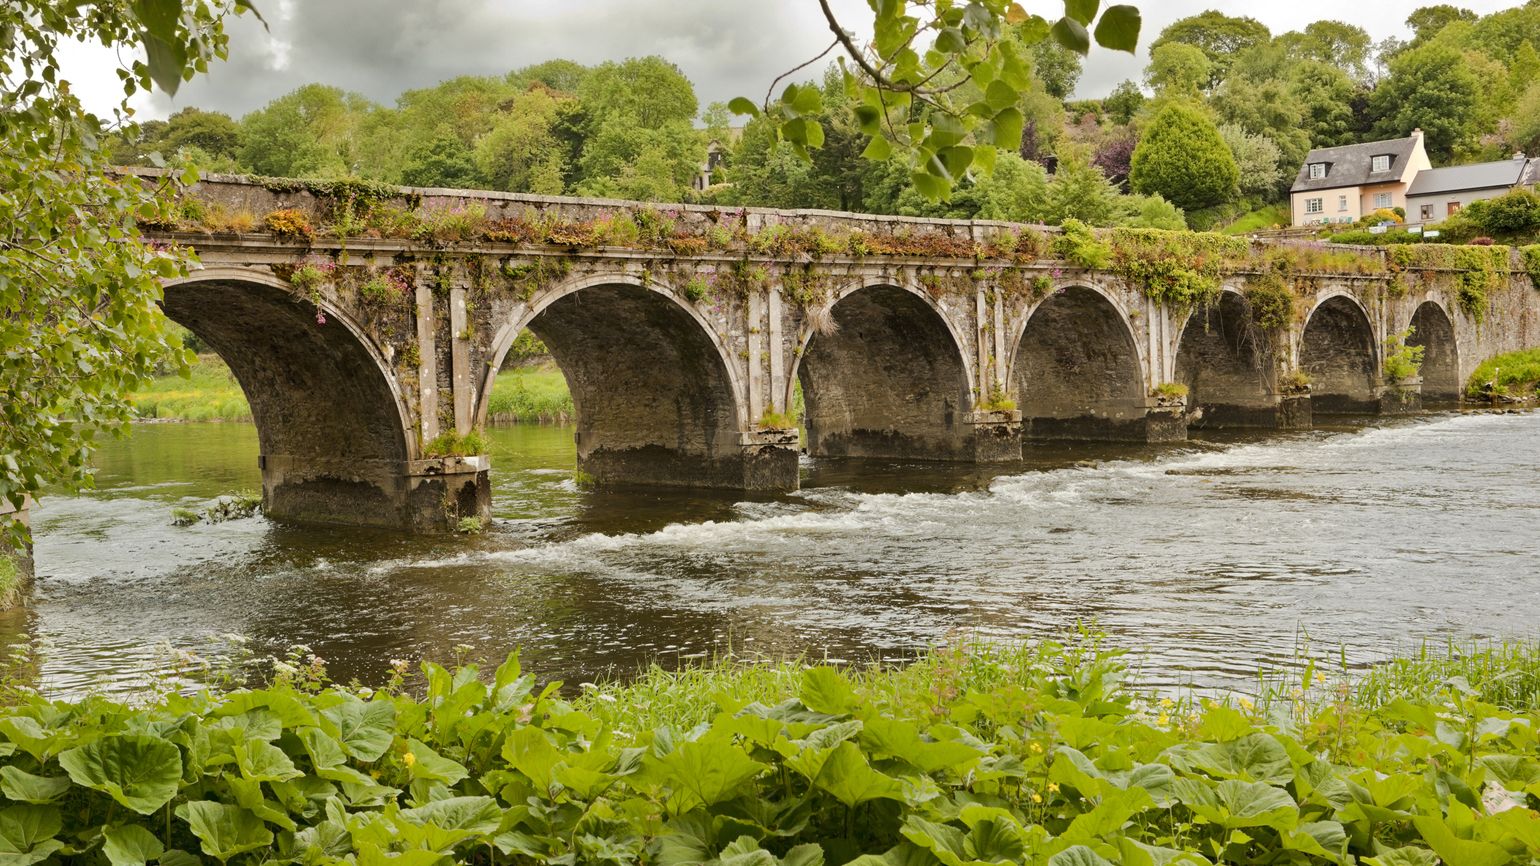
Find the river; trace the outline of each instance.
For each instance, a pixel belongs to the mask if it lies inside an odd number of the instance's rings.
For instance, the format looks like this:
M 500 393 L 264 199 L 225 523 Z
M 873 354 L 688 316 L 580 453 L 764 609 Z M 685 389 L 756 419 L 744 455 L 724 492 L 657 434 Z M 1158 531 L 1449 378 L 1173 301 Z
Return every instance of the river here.
M 392 659 L 498 658 L 520 647 L 527 668 L 570 683 L 626 674 L 652 659 L 670 665 L 722 652 L 861 661 L 903 659 L 924 646 L 968 636 L 1011 639 L 1057 636 L 1089 623 L 1137 653 L 1142 676 L 1157 684 L 1239 685 L 1261 665 L 1285 664 L 1302 647 L 1358 666 L 1430 641 L 1540 636 L 1540 415 L 1447 414 L 1288 434 L 1200 440 L 1173 447 L 1029 444 L 1026 464 L 995 471 L 930 465 L 858 465 L 804 460 L 804 489 L 797 494 L 757 498 L 684 492 L 596 493 L 575 486 L 571 430 L 557 427 L 504 427 L 491 430 L 495 522 L 480 537 L 423 539 L 344 529 L 284 527 L 256 518 L 176 528 L 170 510 L 258 484 L 256 431 L 243 424 L 146 424 L 100 451 L 97 489 L 87 495 L 46 497 L 36 515 L 37 585 L 29 609 L 0 616 L 0 644 L 30 639 L 38 649 L 42 689 L 52 694 L 133 690 L 179 667 L 175 651 L 218 654 L 235 635 L 256 655 L 280 655 L 293 644 L 308 645 L 339 680 L 379 681 Z

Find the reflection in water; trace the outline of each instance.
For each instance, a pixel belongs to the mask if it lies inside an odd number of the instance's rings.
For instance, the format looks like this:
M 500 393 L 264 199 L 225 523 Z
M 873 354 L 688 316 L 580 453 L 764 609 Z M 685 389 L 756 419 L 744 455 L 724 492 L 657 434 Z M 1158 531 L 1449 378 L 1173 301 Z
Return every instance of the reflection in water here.
M 481 538 L 420 539 L 369 531 L 283 527 L 258 518 L 184 528 L 170 526 L 170 509 L 257 484 L 255 431 L 238 424 L 147 425 L 101 453 L 98 489 L 88 496 L 48 498 L 38 513 L 38 587 L 31 611 L 0 620 L 0 637 L 28 632 L 41 643 L 47 689 L 130 688 L 167 663 L 169 645 L 203 652 L 225 634 L 240 634 L 265 655 L 301 642 L 325 658 L 338 679 L 379 680 L 392 658 L 449 658 L 458 644 L 493 659 L 521 645 L 529 668 L 573 682 L 724 649 L 857 660 L 898 658 L 961 633 L 1007 638 L 1051 636 L 1092 620 L 1121 644 L 1141 649 L 1149 679 L 1222 684 L 1291 657 L 1301 632 L 1363 663 L 1431 637 L 1535 637 L 1540 555 L 1532 541 L 1540 503 L 1532 456 L 1540 446 L 1540 415 L 1467 415 L 1389 422 L 1366 428 L 1145 448 L 1099 445 L 1029 445 L 1029 463 L 1006 471 L 916 464 L 806 463 L 802 493 L 756 498 L 688 492 L 589 493 L 576 487 L 570 429 L 516 426 L 492 430 L 495 523 Z

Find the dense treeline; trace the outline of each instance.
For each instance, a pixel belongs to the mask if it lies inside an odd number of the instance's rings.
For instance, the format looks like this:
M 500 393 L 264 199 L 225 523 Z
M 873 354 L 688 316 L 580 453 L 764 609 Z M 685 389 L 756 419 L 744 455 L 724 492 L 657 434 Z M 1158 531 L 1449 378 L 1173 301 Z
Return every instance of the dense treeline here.
M 1360 27 L 1330 20 L 1276 36 L 1257 20 L 1210 11 L 1174 22 L 1155 38 L 1142 82 L 1125 81 L 1103 100 L 1068 100 L 1081 73 L 1079 56 L 1048 41 L 1028 48 L 1037 84 L 1018 106 L 1027 119 L 1018 152 L 999 156 L 991 172 L 976 172 L 941 203 L 915 192 L 905 165 L 865 158 L 868 144 L 840 76 L 831 69 L 819 83 L 824 144 L 808 162 L 775 141 L 775 126 L 761 119 L 734 129 L 731 115 L 718 103 L 701 110 L 692 82 L 664 58 L 646 57 L 588 67 L 561 59 L 519 69 L 502 77 L 462 77 L 403 94 L 392 108 L 320 83 L 305 86 L 240 119 L 194 108 L 143 126 L 137 139 L 115 143 L 117 160 L 133 164 L 182 152 L 208 169 L 291 176 L 354 176 L 422 186 L 476 187 L 540 193 L 1058 222 L 1072 217 L 1093 225 L 1208 228 L 1252 212 L 1273 216 L 1305 155 L 1311 148 L 1403 135 L 1420 126 L 1435 164 L 1504 158 L 1516 151 L 1540 153 L 1540 0 L 1483 17 L 1449 4 L 1418 8 L 1406 19 L 1413 37 L 1375 42 Z M 705 191 L 692 188 L 714 141 L 720 163 Z

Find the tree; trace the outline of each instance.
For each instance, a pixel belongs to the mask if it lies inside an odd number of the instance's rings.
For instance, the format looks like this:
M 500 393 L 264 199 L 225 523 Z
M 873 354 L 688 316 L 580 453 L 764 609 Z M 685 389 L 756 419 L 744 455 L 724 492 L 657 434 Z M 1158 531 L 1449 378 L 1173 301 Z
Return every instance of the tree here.
M 1197 98 L 1201 90 L 1209 86 L 1213 73 L 1213 64 L 1205 53 L 1197 47 L 1186 43 L 1171 42 L 1152 49 L 1151 60 L 1146 72 L 1146 82 L 1159 97 L 1184 97 Z
M 447 188 L 473 188 L 479 186 L 483 181 L 473 160 L 471 151 L 448 123 L 440 125 L 431 139 L 420 143 L 407 153 L 401 175 L 402 183 L 413 186 Z
M 1471 136 L 1470 119 L 1477 106 L 1479 84 L 1458 51 L 1439 45 L 1428 45 L 1403 52 L 1391 62 L 1388 76 L 1374 91 L 1370 104 L 1378 120 L 1374 132 L 1385 138 L 1407 136 L 1415 127 L 1423 130 L 1425 147 L 1434 163 L 1449 160 L 1457 147 L 1465 145 Z
M 569 100 L 556 98 L 549 91 L 537 87 L 513 97 L 507 110 L 496 114 L 493 127 L 475 145 L 474 160 L 481 177 L 495 189 L 510 191 L 560 195 L 564 190 L 565 146 L 555 131 L 560 114 L 560 103 Z
M 1187 230 L 1187 225 L 1183 211 L 1159 195 L 1130 195 L 1121 197 L 1119 204 L 1119 211 L 1116 224 L 1123 227 L 1161 229 L 1171 231 Z
M 590 71 L 588 67 L 571 60 L 561 59 L 554 59 L 545 62 L 524 67 L 508 74 L 506 81 L 519 90 L 526 90 L 537 83 L 561 94 L 575 95 Z
M 1219 133 L 1233 156 L 1239 173 L 1239 190 L 1243 196 L 1260 196 L 1269 200 L 1281 193 L 1280 184 L 1285 175 L 1280 165 L 1280 152 L 1278 146 L 1270 139 L 1264 136 L 1250 134 L 1237 124 L 1227 124 L 1219 127 Z
M 1302 123 L 1309 136 L 1310 144 L 1316 148 L 1349 144 L 1360 139 L 1359 130 L 1353 106 L 1358 90 L 1345 72 L 1335 67 L 1316 61 L 1308 61 L 1299 65 L 1291 91 L 1302 109 Z
M 658 56 L 629 59 L 621 63 L 607 62 L 596 67 L 582 80 L 578 90 L 579 100 L 595 128 L 612 118 L 624 116 L 646 129 L 657 130 L 674 123 L 693 121 L 699 108 L 693 85 L 676 65 Z
M 241 122 L 243 145 L 240 158 L 244 166 L 258 174 L 289 177 L 334 177 L 355 174 L 358 152 L 359 130 L 365 116 L 379 108 L 363 96 L 320 84 L 308 84 L 272 101 L 266 106 L 245 116 Z
M 1161 195 L 1173 204 L 1188 211 L 1220 204 L 1233 196 L 1239 180 L 1236 162 L 1215 126 L 1199 108 L 1173 102 L 1162 109 L 1145 132 L 1132 157 L 1131 184 L 1136 193 Z
M 1457 21 L 1474 22 L 1478 17 L 1473 11 L 1448 4 L 1439 4 L 1419 8 L 1413 11 L 1404 22 L 1413 30 L 1412 48 L 1430 40 L 1450 24 Z
M 233 158 L 239 154 L 242 142 L 240 128 L 230 116 L 221 112 L 205 111 L 189 106 L 173 114 L 167 121 L 162 138 L 163 146 L 173 152 L 189 146 L 198 148 L 211 156 Z
M 1324 20 L 1311 23 L 1306 27 L 1297 43 L 1296 50 L 1301 59 L 1317 61 L 1334 67 L 1343 71 L 1353 78 L 1361 80 L 1367 76 L 1371 38 L 1364 28 L 1338 21 Z
M 1082 72 L 1082 58 L 1078 53 L 1056 42 L 1045 40 L 1036 44 L 1032 50 L 1033 70 L 1048 94 L 1059 100 L 1067 99 L 1074 90 Z
M 1145 95 L 1132 80 L 1124 80 L 1103 101 L 1103 107 L 1108 116 L 1116 122 L 1122 124 L 1130 123 L 1146 101 Z
M 1046 171 L 1039 163 L 1027 161 L 1012 153 L 1000 154 L 992 172 L 977 179 L 974 183 L 978 208 L 971 218 L 1025 222 L 1041 221 L 1045 216 L 1049 182 Z
M 677 121 L 656 130 L 640 126 L 630 117 L 623 115 L 607 119 L 587 140 L 581 158 L 581 177 L 576 191 L 581 195 L 632 199 L 646 201 L 682 201 L 705 158 L 705 147 L 689 122 Z
M 1072 218 L 1094 226 L 1109 226 L 1115 223 L 1121 214 L 1119 190 L 1091 163 L 1089 149 L 1082 145 L 1066 143 L 1060 147 L 1055 172 L 1047 187 L 1045 207 L 1045 215 L 1049 222 L 1056 224 Z
M 1517 101 L 1510 122 L 1510 138 L 1516 149 L 1529 154 L 1540 155 L 1540 81 L 1529 87 Z
M 1225 78 L 1236 55 L 1249 48 L 1270 41 L 1271 34 L 1267 27 L 1257 20 L 1247 17 L 1233 17 L 1211 10 L 1173 22 L 1165 28 L 1150 47 L 1152 59 L 1157 48 L 1173 44 L 1184 44 L 1198 48 L 1211 62 L 1209 81 L 1204 82 L 1204 89 L 1212 88 Z
M 1213 95 L 1211 105 L 1221 122 L 1237 124 L 1250 134 L 1266 136 L 1279 148 L 1281 166 L 1289 173 L 1294 172 L 1307 154 L 1311 145 L 1309 133 L 1303 126 L 1304 109 L 1287 81 L 1273 79 L 1257 82 L 1233 76 Z
M 0 497 L 16 508 L 45 488 L 77 489 L 91 482 L 91 454 L 100 436 L 125 432 L 134 412 L 125 395 L 144 385 L 161 364 L 185 370 L 187 359 L 158 309 L 161 279 L 185 275 L 192 260 L 189 250 L 146 245 L 135 221 L 167 216 L 176 182 L 194 177 L 171 177 L 159 185 L 116 174 L 107 160 L 106 137 L 115 125 L 135 139 L 129 120 L 129 98 L 155 87 L 173 93 L 184 78 L 226 52 L 222 5 L 196 0 L 180 3 L 174 15 L 157 14 L 162 4 L 84 4 L 13 0 L 0 5 L 0 230 L 0 455 Z M 122 93 L 110 122 L 85 111 L 58 64 L 62 45 L 79 41 L 115 46 L 123 60 Z M 25 545 L 28 531 L 13 517 L 0 517 L 0 544 Z
M 1131 127 L 1124 127 L 1103 139 L 1096 147 L 1091 162 L 1106 175 L 1115 185 L 1126 187 L 1131 167 L 1132 155 L 1137 145 L 1137 135 Z

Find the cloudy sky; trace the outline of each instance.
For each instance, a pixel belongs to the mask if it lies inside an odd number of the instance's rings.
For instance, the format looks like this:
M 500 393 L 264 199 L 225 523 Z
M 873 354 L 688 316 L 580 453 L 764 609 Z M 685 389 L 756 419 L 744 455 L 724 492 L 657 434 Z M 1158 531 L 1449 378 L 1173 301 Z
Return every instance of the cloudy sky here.
M 497 74 L 551 58 L 569 58 L 586 64 L 657 53 L 677 63 L 696 84 L 702 105 L 744 94 L 759 99 L 771 79 L 821 51 L 832 39 L 815 0 L 255 0 L 270 25 L 267 30 L 248 16 L 232 24 L 230 59 L 182 88 L 173 102 L 161 95 L 137 104 L 141 119 L 163 116 L 191 104 L 240 116 L 305 83 L 322 82 L 356 91 L 387 105 L 401 92 L 463 74 Z M 1403 0 L 1127 0 L 1139 6 L 1145 17 L 1144 44 L 1169 22 L 1210 8 L 1257 18 L 1277 33 L 1298 29 L 1315 20 L 1333 18 L 1363 26 L 1375 40 L 1407 34 L 1403 19 L 1425 1 Z M 65 64 L 76 89 L 98 110 L 109 108 L 116 84 L 111 54 L 78 47 L 70 49 Z M 1126 78 L 1138 79 L 1146 58 L 1093 49 L 1076 95 L 1100 97 Z M 834 0 L 834 9 L 856 31 L 870 15 L 864 0 Z M 1523 0 L 1465 0 L 1460 4 L 1483 13 L 1521 5 Z M 1044 15 L 1063 14 L 1060 0 L 1023 3 Z

